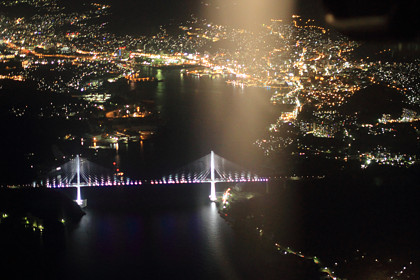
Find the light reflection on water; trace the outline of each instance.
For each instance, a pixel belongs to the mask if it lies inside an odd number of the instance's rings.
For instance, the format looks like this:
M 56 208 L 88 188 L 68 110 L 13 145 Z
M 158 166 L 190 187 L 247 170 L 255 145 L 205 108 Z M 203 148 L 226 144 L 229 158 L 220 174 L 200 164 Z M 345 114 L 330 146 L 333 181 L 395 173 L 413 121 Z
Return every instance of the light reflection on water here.
M 73 279 L 125 278 L 160 279 L 177 278 L 184 279 L 254 279 L 261 268 L 255 265 L 254 258 L 235 237 L 231 228 L 219 215 L 215 206 L 208 201 L 208 185 L 198 190 L 189 187 L 179 186 L 190 190 L 179 193 L 158 193 L 127 192 L 108 190 L 84 190 L 83 194 L 88 200 L 87 215 L 83 217 L 78 227 L 68 234 L 65 258 L 61 261 L 60 278 Z M 153 100 L 165 123 L 155 138 L 141 143 L 120 144 L 112 159 L 129 176 L 142 178 L 168 172 L 173 168 L 179 167 L 214 150 L 230 160 L 238 162 L 255 162 L 255 148 L 252 143 L 262 133 L 275 114 L 269 110 L 270 93 L 261 89 L 242 90 L 227 85 L 223 79 L 197 79 L 186 76 L 180 78 L 179 71 L 150 70 L 156 79 L 165 79 L 155 85 L 145 86 L 139 85 L 135 90 L 121 94 L 134 100 Z M 242 267 L 250 274 L 244 276 Z
M 187 278 L 203 279 L 213 277 L 224 279 L 244 279 L 239 276 L 233 260 L 237 248 L 231 227 L 220 217 L 215 204 L 203 199 L 208 193 L 207 188 L 202 188 L 201 192 L 190 195 L 192 200 L 197 199 L 203 201 L 192 205 L 180 205 L 174 202 L 174 207 L 166 205 L 162 208 L 156 206 L 133 208 L 116 211 L 98 207 L 85 210 L 87 214 L 82 219 L 76 229 L 68 234 L 66 258 L 62 262 L 62 271 L 69 270 L 68 274 L 64 275 L 68 280 L 73 277 L 87 279 L 93 276 L 108 279 L 124 275 L 132 277 L 143 277 L 147 279 Z M 103 196 L 98 199 L 112 199 L 112 194 L 107 198 Z M 153 197 L 159 205 L 160 198 Z
M 225 244 L 220 237 L 224 235 L 220 223 L 221 218 L 218 212 L 217 207 L 215 203 L 211 203 L 210 207 L 210 211 L 202 211 L 202 215 L 210 215 L 207 217 L 208 223 L 207 222 L 209 234 L 208 237 L 210 238 L 209 243 L 211 245 L 209 249 L 210 252 L 214 257 L 217 261 L 217 263 L 221 270 L 224 279 L 240 279 L 237 274 L 237 272 L 233 269 L 233 265 L 228 255 L 227 254 Z
M 263 155 L 253 143 L 264 135 L 269 124 L 276 121 L 277 113 L 270 103 L 271 91 L 264 89 L 251 88 L 240 89 L 226 83 L 226 78 L 211 79 L 207 77 L 201 79 L 181 73 L 179 70 L 142 69 L 143 73 L 165 81 L 150 85 L 139 84 L 134 91 L 118 88 L 113 94 L 119 95 L 128 102 L 153 101 L 156 109 L 162 122 L 153 138 L 145 141 L 142 150 L 140 145 L 129 145 L 126 152 L 120 144 L 119 150 L 122 160 L 121 168 L 128 176 L 136 178 L 141 176 L 140 172 L 163 175 L 171 169 L 175 169 L 207 154 L 212 150 L 224 157 L 235 162 L 242 162 L 245 166 L 254 165 L 258 162 L 264 161 Z

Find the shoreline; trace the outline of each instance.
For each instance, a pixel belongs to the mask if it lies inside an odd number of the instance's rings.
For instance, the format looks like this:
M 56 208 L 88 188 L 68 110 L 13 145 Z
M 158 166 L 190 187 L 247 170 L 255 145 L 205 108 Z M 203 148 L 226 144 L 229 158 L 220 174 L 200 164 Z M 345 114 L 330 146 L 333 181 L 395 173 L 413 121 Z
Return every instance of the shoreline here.
M 317 182 L 292 182 L 282 190 L 273 188 L 273 193 L 244 200 L 237 199 L 235 192 L 227 199 L 228 205 L 224 208 L 223 202 L 219 199 L 219 215 L 242 237 L 249 239 L 250 243 L 256 242 L 267 254 L 272 254 L 275 250 L 277 262 L 281 263 L 285 256 L 293 256 L 296 260 L 300 259 L 303 263 L 317 266 L 320 277 L 330 277 L 322 279 L 362 279 L 368 270 L 371 274 L 381 274 L 385 277 L 394 277 L 404 267 L 404 275 L 418 275 L 418 269 L 414 266 L 420 259 L 417 253 L 409 250 L 415 242 L 416 223 L 411 221 L 417 218 L 404 214 L 409 209 L 418 215 L 415 197 L 420 191 L 412 186 L 399 186 L 393 184 L 394 180 L 382 186 L 374 185 L 379 181 L 384 182 L 385 178 L 372 180 L 365 177 L 354 179 L 331 176 Z M 396 238 L 387 238 L 386 230 Z M 372 241 L 360 239 L 362 234 Z M 358 231 L 362 228 L 363 232 Z
M 23 220 L 23 224 L 28 224 L 41 225 L 42 228 L 59 224 L 64 224 L 64 222 L 77 223 L 86 213 L 73 201 L 68 197 L 52 189 L 38 188 L 25 188 L 13 189 L 1 188 L 0 191 L 0 210 L 5 218 L 18 222 Z

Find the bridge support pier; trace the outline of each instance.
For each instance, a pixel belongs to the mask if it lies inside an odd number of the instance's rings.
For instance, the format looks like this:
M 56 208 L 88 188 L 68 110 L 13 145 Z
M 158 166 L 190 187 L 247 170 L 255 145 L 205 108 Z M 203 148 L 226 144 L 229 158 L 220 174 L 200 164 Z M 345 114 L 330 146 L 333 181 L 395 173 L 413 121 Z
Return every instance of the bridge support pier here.
M 77 196 L 76 200 L 73 200 L 82 208 L 83 208 L 87 206 L 87 199 L 82 199 L 81 194 L 81 189 L 80 185 L 78 186 L 76 186 L 77 192 Z
M 217 199 L 216 194 L 215 183 L 213 180 L 211 183 L 210 197 L 209 195 L 210 201 L 216 201 Z
M 76 186 L 77 190 L 77 196 L 76 200 L 77 204 L 81 205 L 82 201 L 81 196 L 81 189 L 80 185 L 78 185 Z

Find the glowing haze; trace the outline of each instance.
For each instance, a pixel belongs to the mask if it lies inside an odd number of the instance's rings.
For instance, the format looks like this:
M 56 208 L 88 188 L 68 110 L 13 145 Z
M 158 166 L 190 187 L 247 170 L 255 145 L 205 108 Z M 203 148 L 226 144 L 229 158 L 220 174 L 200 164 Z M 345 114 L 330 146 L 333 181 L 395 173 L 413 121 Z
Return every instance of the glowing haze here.
M 216 22 L 216 23 L 229 24 L 248 28 L 257 26 L 265 22 L 271 18 L 284 18 L 288 17 L 295 12 L 295 1 L 291 0 L 227 0 L 208 0 L 205 2 L 204 17 L 205 17 Z

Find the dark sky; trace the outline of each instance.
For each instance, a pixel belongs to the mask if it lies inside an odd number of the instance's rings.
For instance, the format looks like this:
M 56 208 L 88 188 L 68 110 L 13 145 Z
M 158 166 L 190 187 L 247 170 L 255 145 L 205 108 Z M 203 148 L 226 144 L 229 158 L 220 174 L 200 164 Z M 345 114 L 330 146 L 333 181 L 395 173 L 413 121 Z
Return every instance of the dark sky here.
M 294 14 L 298 14 L 318 20 L 323 18 L 322 4 L 321 0 L 215 0 L 183 0 L 179 1 L 163 0 L 144 1 L 132 0 L 102 0 L 102 2 L 111 4 L 113 13 L 113 21 L 115 28 L 119 29 L 120 33 L 135 33 L 140 34 L 146 32 L 154 33 L 160 25 L 164 25 L 172 21 L 177 22 L 190 18 L 191 14 L 201 18 L 204 17 L 216 23 L 241 25 L 245 27 L 263 23 L 268 21 L 272 18 L 287 18 Z
M 152 34 L 156 33 L 160 25 L 165 25 L 171 22 L 177 23 L 190 19 L 192 14 L 199 18 L 205 18 L 214 23 L 221 24 L 227 24 L 245 27 L 249 27 L 268 22 L 271 18 L 282 19 L 287 19 L 294 14 L 298 14 L 315 20 L 322 21 L 324 15 L 323 10 L 322 0 L 181 0 L 177 1 L 169 0 L 91 0 L 87 1 L 83 0 L 59 0 L 59 4 L 63 4 L 73 10 L 78 10 L 83 9 L 83 5 L 91 2 L 102 3 L 111 5 L 112 16 L 110 22 L 112 26 L 112 30 L 120 34 Z M 27 16 L 31 16 L 32 9 L 23 9 L 16 7 L 17 16 L 25 16 L 24 10 L 28 12 Z M 14 9 L 7 9 L 7 14 L 12 13 Z
M 289 19 L 291 15 L 296 14 L 315 20 L 317 25 L 325 25 L 325 9 L 324 2 L 335 3 L 334 0 L 181 0 L 177 1 L 171 0 L 87 0 L 58 0 L 73 7 L 83 3 L 94 2 L 111 4 L 113 15 L 110 21 L 112 25 L 112 31 L 122 34 L 133 34 L 137 35 L 156 34 L 160 25 L 166 25 L 171 22 L 178 23 L 190 19 L 192 14 L 199 18 L 205 18 L 216 24 L 226 24 L 248 28 L 267 23 L 271 18 L 282 19 Z M 400 11 L 395 18 L 397 22 L 392 22 L 390 32 L 400 33 L 404 30 L 408 33 L 420 34 L 417 28 L 419 22 L 417 9 L 411 9 L 412 5 L 406 5 L 404 0 L 400 6 Z M 357 11 L 366 9 L 375 10 L 380 0 L 359 0 L 360 9 L 352 4 L 347 2 L 337 1 L 338 9 L 333 13 L 337 15 L 351 9 L 353 16 L 359 15 Z M 382 6 L 388 8 L 389 0 L 384 2 Z M 411 17 L 406 14 L 411 10 L 415 10 L 410 12 Z

